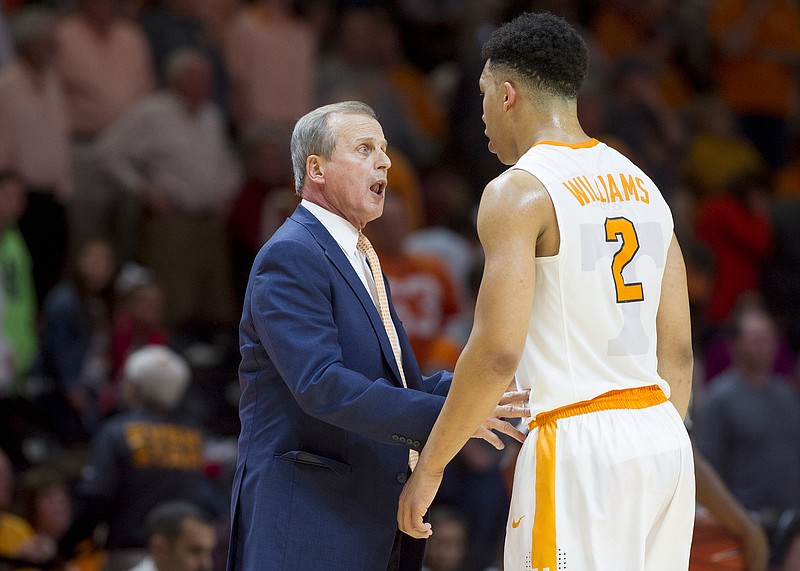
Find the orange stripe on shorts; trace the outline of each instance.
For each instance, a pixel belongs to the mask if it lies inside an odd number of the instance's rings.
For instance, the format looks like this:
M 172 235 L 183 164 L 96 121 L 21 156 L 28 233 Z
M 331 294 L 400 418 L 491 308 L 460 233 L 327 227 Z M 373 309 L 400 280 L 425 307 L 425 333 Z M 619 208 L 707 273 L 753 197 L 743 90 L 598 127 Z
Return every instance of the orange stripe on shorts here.
M 536 455 L 535 508 L 532 535 L 531 565 L 532 569 L 541 571 L 557 569 L 555 482 L 556 439 L 557 420 L 598 411 L 616 409 L 645 409 L 668 401 L 658 384 L 645 387 L 610 391 L 592 399 L 576 403 L 538 414 L 528 425 L 531 430 L 538 428 L 536 444 Z

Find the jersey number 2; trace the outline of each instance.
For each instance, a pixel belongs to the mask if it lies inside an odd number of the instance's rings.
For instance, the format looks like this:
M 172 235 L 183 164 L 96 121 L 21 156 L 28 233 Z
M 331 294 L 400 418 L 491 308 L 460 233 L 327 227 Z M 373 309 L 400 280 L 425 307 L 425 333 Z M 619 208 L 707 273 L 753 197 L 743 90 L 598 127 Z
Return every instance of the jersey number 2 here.
M 615 286 L 617 303 L 644 301 L 643 287 L 641 282 L 626 283 L 623 277 L 622 272 L 639 250 L 639 241 L 634 225 L 630 220 L 622 217 L 605 219 L 605 237 L 607 242 L 621 242 L 620 247 L 613 256 L 611 268 Z

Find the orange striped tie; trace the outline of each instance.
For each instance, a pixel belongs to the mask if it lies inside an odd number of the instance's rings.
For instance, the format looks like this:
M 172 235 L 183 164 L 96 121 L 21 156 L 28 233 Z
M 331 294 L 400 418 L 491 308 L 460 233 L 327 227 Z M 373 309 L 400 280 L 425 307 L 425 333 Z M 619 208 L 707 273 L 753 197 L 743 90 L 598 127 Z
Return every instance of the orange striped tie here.
M 363 233 L 359 232 L 357 244 L 357 249 L 366 256 L 375 283 L 378 300 L 378 309 L 392 349 L 396 362 L 398 366 L 403 387 L 407 387 L 401 356 L 400 346 L 395 327 L 392 321 L 389 307 L 388 298 L 384 284 L 382 272 L 377 254 L 367 237 Z M 420 454 L 414 450 L 409 450 L 409 466 L 413 470 L 417 463 Z

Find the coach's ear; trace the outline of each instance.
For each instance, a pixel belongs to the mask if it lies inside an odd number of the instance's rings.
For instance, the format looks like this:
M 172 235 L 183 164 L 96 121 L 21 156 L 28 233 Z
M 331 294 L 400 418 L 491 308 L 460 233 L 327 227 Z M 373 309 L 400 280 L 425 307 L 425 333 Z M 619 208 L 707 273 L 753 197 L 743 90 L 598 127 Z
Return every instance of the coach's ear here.
M 503 110 L 507 111 L 515 105 L 518 94 L 515 86 L 511 82 L 505 81 L 502 86 L 504 93 Z
M 324 183 L 324 158 L 318 155 L 310 155 L 306 161 L 306 175 L 309 179 L 318 184 Z

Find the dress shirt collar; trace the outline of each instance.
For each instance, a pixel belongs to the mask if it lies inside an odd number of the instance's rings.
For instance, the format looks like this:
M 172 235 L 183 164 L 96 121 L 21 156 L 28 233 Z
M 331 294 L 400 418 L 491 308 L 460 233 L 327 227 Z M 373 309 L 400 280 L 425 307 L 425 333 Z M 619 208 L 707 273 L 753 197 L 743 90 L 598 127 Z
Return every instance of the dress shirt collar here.
M 304 207 L 314 216 L 319 220 L 340 246 L 346 255 L 351 258 L 356 257 L 358 236 L 359 232 L 351 223 L 332 212 L 305 199 L 301 199 L 301 205 Z

